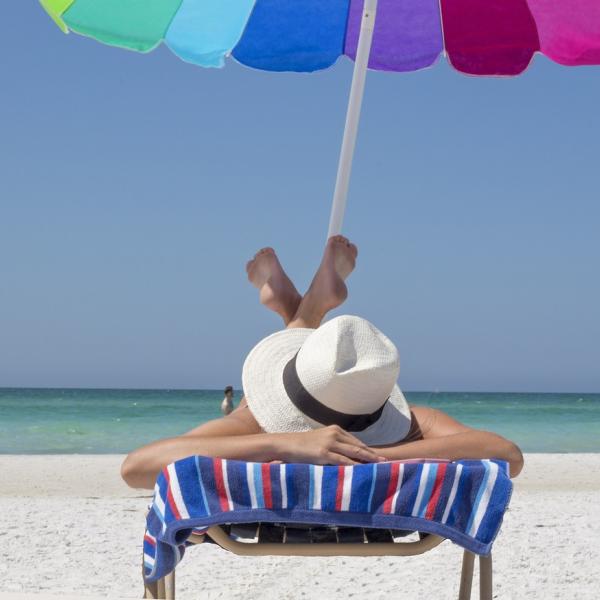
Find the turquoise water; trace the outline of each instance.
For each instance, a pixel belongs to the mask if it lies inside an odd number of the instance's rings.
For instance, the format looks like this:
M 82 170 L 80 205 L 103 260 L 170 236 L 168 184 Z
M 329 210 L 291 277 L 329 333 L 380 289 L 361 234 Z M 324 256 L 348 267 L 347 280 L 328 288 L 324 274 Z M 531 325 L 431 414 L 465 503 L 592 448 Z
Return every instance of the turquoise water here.
M 221 391 L 37 389 L 0 389 L 0 454 L 86 453 L 90 454 L 123 453 L 156 439 L 179 434 L 218 416 L 222 395 Z M 469 425 L 497 432 L 515 441 L 527 452 L 600 452 L 600 394 L 510 394 L 488 393 L 419 393 L 406 393 L 409 402 L 438 408 Z

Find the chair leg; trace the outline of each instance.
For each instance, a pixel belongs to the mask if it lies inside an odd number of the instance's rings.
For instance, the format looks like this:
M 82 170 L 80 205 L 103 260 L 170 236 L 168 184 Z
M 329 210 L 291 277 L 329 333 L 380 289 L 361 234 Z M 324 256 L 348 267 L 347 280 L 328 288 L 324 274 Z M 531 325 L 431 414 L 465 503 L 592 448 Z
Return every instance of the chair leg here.
M 160 600 L 175 600 L 175 572 L 173 571 L 153 584 L 146 584 L 146 594 L 150 586 L 154 585 L 156 587 L 150 591 L 155 595 L 146 596 L 144 597 Z
M 158 598 L 158 588 L 156 582 L 148 583 L 144 582 L 144 594 L 143 598 L 146 599 L 154 600 Z
M 153 600 L 175 600 L 175 572 L 174 570 L 163 578 L 151 583 L 146 582 L 144 575 L 144 566 L 142 561 L 142 575 L 144 587 L 144 593 L 143 598 Z
M 172 572 L 165 576 L 164 580 L 165 590 L 165 596 L 164 596 L 166 600 L 175 600 L 175 569 Z
M 161 578 L 157 582 L 156 581 L 157 585 L 158 594 L 156 598 L 160 600 L 164 600 L 166 599 L 165 590 L 165 579 Z
M 143 557 L 142 559 L 142 579 L 144 587 L 144 593 L 143 598 L 153 600 L 158 598 L 158 587 L 156 582 L 148 583 L 145 579 L 144 574 L 144 570 Z
M 459 595 L 458 600 L 470 600 L 471 596 L 474 565 L 474 554 L 465 550 L 463 554 L 463 559 Z
M 480 576 L 480 600 L 492 600 L 492 587 L 493 579 L 492 575 L 493 571 L 492 566 L 492 557 L 490 553 L 488 557 L 480 556 L 479 564 Z

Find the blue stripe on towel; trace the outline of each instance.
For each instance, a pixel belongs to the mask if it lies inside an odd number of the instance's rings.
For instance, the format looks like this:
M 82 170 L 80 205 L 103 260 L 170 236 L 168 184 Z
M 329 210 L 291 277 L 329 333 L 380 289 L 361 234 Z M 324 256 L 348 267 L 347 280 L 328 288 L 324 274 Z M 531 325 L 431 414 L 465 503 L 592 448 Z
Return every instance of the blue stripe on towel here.
M 372 475 L 371 473 L 372 479 L 368 500 L 367 513 L 372 511 L 373 496 L 374 496 L 376 481 L 377 465 L 373 463 L 372 468 Z
M 278 507 L 282 505 L 281 483 L 280 472 L 280 467 L 279 463 L 274 465 L 270 465 L 270 470 L 272 486 L 272 499 L 274 507 Z
M 404 469 L 406 475 L 404 484 L 401 490 L 401 504 L 404 514 L 412 514 L 417 498 L 419 482 L 421 477 L 423 466 L 422 464 L 413 464 L 406 464 Z
M 391 474 L 391 463 L 380 463 L 376 472 L 380 475 L 376 477 L 373 493 L 370 513 L 378 513 L 382 512 L 384 503 L 386 499 L 389 485 L 389 481 Z
M 251 505 L 250 494 L 247 484 L 246 471 L 246 463 L 228 460 L 227 463 L 227 471 L 230 490 L 235 490 L 236 494 L 232 494 L 233 510 L 239 510 Z
M 370 511 L 369 508 L 371 493 L 373 487 L 374 479 L 373 475 L 376 464 L 365 464 L 363 465 L 357 465 L 353 467 L 353 475 L 351 489 L 351 495 L 349 509 L 350 512 L 357 512 L 366 513 Z
M 295 465 L 287 465 L 286 470 L 286 482 L 287 502 L 287 506 L 290 507 L 296 506 L 298 503 L 294 485 L 295 479 Z
M 323 511 L 334 511 L 336 504 L 336 495 L 338 483 L 338 466 L 325 466 L 323 471 L 322 488 L 322 501 L 321 505 Z
M 219 497 L 217 493 L 215 493 L 214 482 L 216 481 L 215 476 L 214 459 L 211 458 L 207 459 L 206 458 L 200 461 L 200 466 L 207 496 L 209 510 L 212 515 L 221 513 L 221 509 Z
M 312 505 L 310 502 L 311 480 L 311 470 L 309 465 L 303 464 L 293 465 L 294 478 L 293 483 L 295 492 L 296 506 L 299 509 L 311 510 Z
M 471 510 L 467 511 L 460 508 L 466 505 L 472 507 L 475 501 L 483 478 L 485 474 L 485 469 L 480 461 L 459 461 L 463 466 L 463 475 L 460 480 L 457 493 L 453 505 L 447 524 L 466 532 L 468 523 L 471 517 Z M 470 470 L 471 474 L 470 478 L 464 475 Z M 472 467 L 476 467 L 475 471 Z
M 254 463 L 253 468 L 253 476 L 258 507 L 263 509 L 265 506 L 263 487 L 262 475 L 261 468 L 261 463 Z
M 175 471 L 182 498 L 184 501 L 185 507 L 191 517 L 196 516 L 204 516 L 204 511 L 200 514 L 194 514 L 198 509 L 197 505 L 199 499 L 198 495 L 200 492 L 197 483 L 195 479 L 187 476 L 188 470 L 188 462 L 195 462 L 193 457 L 188 458 L 174 463 Z
M 207 498 L 206 490 L 204 486 L 201 468 L 200 465 L 200 457 L 196 456 L 194 457 L 195 467 L 196 465 L 197 481 L 198 487 L 200 491 L 200 496 L 202 500 L 201 505 L 203 511 L 206 515 L 210 515 L 210 510 Z

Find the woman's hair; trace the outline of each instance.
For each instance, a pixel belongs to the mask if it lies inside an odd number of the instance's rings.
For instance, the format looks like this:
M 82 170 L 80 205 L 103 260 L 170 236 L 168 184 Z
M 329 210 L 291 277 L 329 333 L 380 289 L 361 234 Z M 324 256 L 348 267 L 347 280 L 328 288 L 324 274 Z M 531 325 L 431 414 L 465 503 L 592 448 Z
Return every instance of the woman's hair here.
M 225 387 L 224 392 L 225 394 L 229 393 L 233 393 L 233 387 L 229 385 Z

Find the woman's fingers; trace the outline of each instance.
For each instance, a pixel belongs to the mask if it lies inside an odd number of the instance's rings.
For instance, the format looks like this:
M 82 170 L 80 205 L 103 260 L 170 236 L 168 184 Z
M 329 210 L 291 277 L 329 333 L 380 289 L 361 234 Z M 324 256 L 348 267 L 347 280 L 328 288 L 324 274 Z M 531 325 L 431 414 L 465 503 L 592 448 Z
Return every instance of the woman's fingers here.
M 341 429 L 338 436 L 338 441 L 341 443 L 347 444 L 353 447 L 361 448 L 369 453 L 370 459 L 364 462 L 383 462 L 388 459 L 380 455 L 380 454 L 377 450 L 372 448 L 360 440 L 352 434 L 342 429 Z
M 331 450 L 339 454 L 341 454 L 356 461 L 363 462 L 379 462 L 380 460 L 379 454 L 367 447 L 358 446 L 342 442 L 338 442 L 332 446 Z
M 352 434 L 344 430 L 340 430 L 338 437 L 338 440 L 347 443 L 364 448 L 368 448 L 367 445 Z
M 351 445 L 356 446 L 373 451 L 372 448 L 349 432 L 346 431 L 342 429 L 340 435 L 337 439 L 341 442 L 347 443 Z
M 330 451 L 327 456 L 327 464 L 338 465 L 349 465 L 347 466 L 355 465 L 360 463 L 347 457 L 346 455 L 335 453 L 337 452 Z

